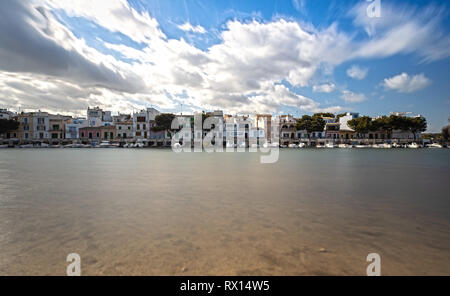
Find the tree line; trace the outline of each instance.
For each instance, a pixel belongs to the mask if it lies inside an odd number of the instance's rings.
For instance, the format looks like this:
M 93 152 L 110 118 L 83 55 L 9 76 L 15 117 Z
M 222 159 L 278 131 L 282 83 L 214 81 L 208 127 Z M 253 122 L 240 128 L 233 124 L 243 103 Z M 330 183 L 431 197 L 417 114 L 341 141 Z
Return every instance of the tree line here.
M 4 119 L 0 119 L 0 134 L 3 134 L 17 130 L 19 126 L 19 122 L 18 122 L 15 120 Z
M 367 116 L 365 116 L 355 119 L 349 121 L 348 125 L 358 133 L 361 134 L 365 134 L 369 132 L 383 131 L 388 135 L 388 139 L 392 137 L 392 132 L 395 130 L 407 131 L 413 133 L 414 137 L 414 140 L 416 140 L 416 133 L 426 131 L 427 127 L 427 120 L 423 117 L 410 117 L 402 116 L 393 115 L 389 116 L 383 116 L 374 120 Z
M 362 134 L 366 134 L 370 132 L 380 131 L 384 131 L 390 139 L 394 130 L 408 131 L 414 134 L 414 139 L 416 139 L 416 133 L 423 132 L 427 129 L 427 122 L 425 118 L 421 117 L 411 117 L 392 115 L 390 116 L 384 116 L 374 120 L 370 117 L 366 116 L 360 117 L 349 121 L 348 124 L 357 133 Z M 311 116 L 305 115 L 297 120 L 296 129 L 299 130 L 303 130 L 307 132 L 309 139 L 312 132 L 322 132 L 326 124 L 323 117 L 335 118 L 335 116 L 331 113 L 317 113 Z M 346 114 L 338 114 L 336 118 L 340 118 Z

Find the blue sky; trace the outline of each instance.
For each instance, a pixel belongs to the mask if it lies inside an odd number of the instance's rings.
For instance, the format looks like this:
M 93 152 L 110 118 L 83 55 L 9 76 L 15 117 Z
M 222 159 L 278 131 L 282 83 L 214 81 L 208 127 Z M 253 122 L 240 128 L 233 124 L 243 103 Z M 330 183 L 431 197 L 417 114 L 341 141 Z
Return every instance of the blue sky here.
M 163 111 L 179 112 L 182 104 L 184 112 L 218 109 L 236 113 L 308 114 L 324 111 L 339 113 L 351 111 L 374 116 L 398 112 L 410 112 L 423 115 L 429 120 L 429 131 L 439 131 L 450 116 L 450 21 L 447 1 L 409 1 L 381 0 L 380 18 L 368 17 L 367 7 L 374 3 L 363 0 L 344 1 L 330 0 L 249 0 L 245 1 L 179 0 L 123 0 L 97 1 L 35 0 L 25 3 L 13 0 L 6 0 L 1 17 L 10 21 L 0 23 L 0 36 L 4 41 L 0 48 L 0 105 L 15 109 L 39 109 L 76 115 L 84 113 L 87 106 L 98 105 L 115 111 L 128 112 L 153 105 Z

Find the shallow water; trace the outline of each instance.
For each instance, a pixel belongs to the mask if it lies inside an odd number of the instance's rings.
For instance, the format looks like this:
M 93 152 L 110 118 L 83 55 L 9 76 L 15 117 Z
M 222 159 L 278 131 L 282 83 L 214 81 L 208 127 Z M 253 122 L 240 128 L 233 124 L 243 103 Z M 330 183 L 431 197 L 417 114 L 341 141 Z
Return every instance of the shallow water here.
M 367 267 L 366 256 L 373 251 L 381 255 L 381 271 L 383 275 L 450 275 L 450 150 L 359 150 L 355 149 L 305 150 L 283 150 L 276 164 L 261 164 L 258 153 L 174 153 L 170 150 L 82 149 L 8 149 L 0 151 L 0 275 L 64 275 L 66 271 L 66 255 L 74 252 L 80 254 L 82 275 L 364 275 Z

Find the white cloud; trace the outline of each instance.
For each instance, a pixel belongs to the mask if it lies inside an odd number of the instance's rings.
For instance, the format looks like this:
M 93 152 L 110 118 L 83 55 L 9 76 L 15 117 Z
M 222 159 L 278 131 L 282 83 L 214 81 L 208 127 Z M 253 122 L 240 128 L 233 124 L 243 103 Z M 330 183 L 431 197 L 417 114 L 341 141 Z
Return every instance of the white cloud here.
M 357 103 L 362 102 L 366 100 L 366 96 L 364 94 L 360 93 L 355 93 L 351 91 L 347 90 L 344 90 L 342 93 L 341 97 L 345 102 L 350 103 Z
M 447 33 L 443 31 L 442 21 L 445 16 L 444 9 L 430 5 L 424 8 L 416 8 L 409 6 L 394 5 L 385 1 L 382 5 L 382 18 L 371 18 L 367 17 L 367 4 L 363 2 L 357 5 L 350 11 L 349 15 L 354 18 L 354 24 L 363 28 L 371 39 L 357 42 L 352 57 L 357 58 L 380 58 L 392 56 L 396 54 L 404 54 L 413 53 L 417 54 L 421 57 L 423 62 L 429 62 L 439 60 L 450 56 L 450 37 Z
M 181 103 L 193 109 L 212 109 L 219 108 L 232 112 L 276 112 L 284 106 L 300 108 L 311 112 L 326 110 L 340 111 L 340 106 L 325 107 L 315 100 L 301 95 L 280 84 L 284 82 L 298 88 L 310 86 L 312 81 L 320 81 L 323 69 L 332 75 L 334 67 L 357 58 L 377 58 L 402 53 L 415 53 L 428 60 L 439 59 L 449 55 L 446 44 L 437 23 L 422 17 L 403 17 L 398 21 L 390 17 L 387 24 L 376 24 L 370 32 L 372 39 L 360 38 L 356 41 L 354 36 L 338 30 L 338 24 L 333 24 L 328 28 L 318 29 L 311 25 L 281 18 L 266 22 L 233 20 L 226 23 L 221 29 L 218 42 L 205 50 L 197 48 L 183 39 L 168 38 L 161 30 L 157 21 L 146 12 L 139 12 L 131 7 L 126 0 L 93 1 L 89 0 L 70 1 L 66 0 L 35 0 L 31 2 L 9 0 L 0 12 L 0 16 L 7 20 L 0 25 L 0 75 L 11 76 L 13 72 L 21 75 L 15 83 L 0 83 L 0 93 L 9 98 L 7 103 L 31 105 L 34 91 L 25 92 L 27 80 L 52 84 L 58 97 L 44 95 L 44 88 L 29 84 L 36 92 L 36 104 L 45 105 L 45 97 L 52 108 L 65 107 L 64 101 L 66 97 L 73 111 L 90 104 L 105 106 L 114 109 L 116 105 L 129 109 L 151 104 L 170 109 Z M 139 49 L 123 44 L 103 43 L 107 49 L 115 51 L 122 60 L 88 46 L 84 40 L 77 37 L 55 17 L 62 9 L 66 14 L 91 21 L 111 32 L 123 34 L 142 45 Z M 346 91 L 341 96 L 347 102 L 360 102 L 366 99 L 364 95 Z M 333 83 L 312 86 L 315 92 L 332 92 L 336 87 Z M 188 31 L 202 33 L 204 28 L 187 23 L 180 26 Z M 32 3 L 37 3 L 52 11 L 42 14 Z M 81 98 L 72 86 L 88 91 Z M 412 30 L 419 30 L 419 34 L 411 33 Z
M 42 4 L 53 9 L 63 9 L 69 16 L 80 17 L 90 20 L 112 32 L 119 32 L 129 37 L 136 42 L 147 43 L 157 38 L 166 38 L 160 29 L 157 20 L 153 18 L 146 12 L 141 13 L 132 8 L 126 0 L 113 0 L 103 1 L 81 0 L 47 0 Z
M 347 75 L 352 78 L 358 80 L 363 80 L 367 75 L 369 70 L 367 69 L 369 68 L 362 68 L 357 65 L 352 65 L 347 71 Z
M 206 32 L 206 31 L 202 26 L 198 25 L 194 26 L 188 22 L 184 23 L 186 24 L 180 25 L 179 24 L 178 28 L 184 31 L 188 32 L 192 32 L 201 34 L 205 34 Z
M 388 90 L 394 90 L 401 93 L 411 93 L 425 88 L 431 84 L 431 82 L 424 74 L 420 74 L 411 76 L 406 73 L 402 73 L 393 77 L 384 79 L 383 86 Z
M 337 86 L 333 83 L 324 83 L 326 84 L 314 85 L 313 87 L 313 91 L 315 92 L 330 93 L 334 91 L 336 87 Z

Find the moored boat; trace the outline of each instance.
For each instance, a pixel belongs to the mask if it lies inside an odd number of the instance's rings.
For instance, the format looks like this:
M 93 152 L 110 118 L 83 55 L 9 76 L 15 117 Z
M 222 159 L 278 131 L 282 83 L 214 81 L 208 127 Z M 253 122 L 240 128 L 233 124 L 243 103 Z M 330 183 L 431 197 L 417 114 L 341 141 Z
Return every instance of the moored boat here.
M 111 145 L 109 141 L 102 141 L 99 146 L 101 148 L 111 148 Z
M 416 143 L 414 143 L 416 142 L 412 143 L 408 145 L 407 146 L 407 147 L 413 149 L 417 149 L 421 147 Z
M 429 148 L 443 148 L 443 146 L 437 143 L 433 143 L 426 146 Z
M 27 144 L 23 145 L 18 146 L 21 148 L 34 148 L 33 144 Z
M 348 144 L 340 144 L 339 143 L 338 148 L 344 148 L 349 149 L 347 148 L 352 148 L 352 146 Z

